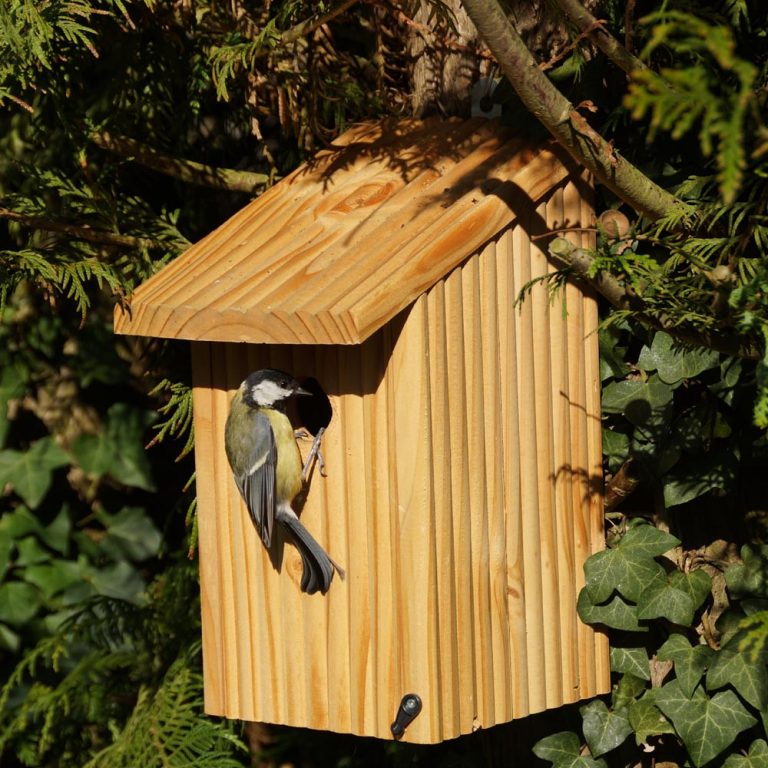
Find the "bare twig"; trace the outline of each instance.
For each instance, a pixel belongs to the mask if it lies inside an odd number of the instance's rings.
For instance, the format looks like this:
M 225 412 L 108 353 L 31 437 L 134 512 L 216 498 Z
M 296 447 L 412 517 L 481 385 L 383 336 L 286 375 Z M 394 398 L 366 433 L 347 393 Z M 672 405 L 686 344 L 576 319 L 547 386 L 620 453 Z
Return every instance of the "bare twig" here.
M 605 26 L 604 21 L 596 19 L 578 0 L 555 0 L 556 4 L 569 19 L 581 30 L 582 34 L 586 34 L 605 55 L 617 66 L 627 73 L 637 70 L 646 69 L 646 65 L 612 36 Z
M 220 189 L 250 193 L 270 182 L 270 177 L 266 174 L 216 167 L 190 160 L 175 158 L 160 152 L 129 137 L 115 136 L 107 132 L 93 134 L 89 137 L 91 142 L 126 159 L 130 159 L 156 171 L 189 183 Z
M 84 226 L 79 226 L 51 220 L 41 216 L 27 214 L 6 208 L 0 206 L 0 218 L 16 221 L 32 229 L 66 234 L 77 240 L 82 240 L 98 244 L 133 248 L 166 249 L 170 247 L 168 243 L 152 239 L 120 234 L 104 230 L 97 230 Z

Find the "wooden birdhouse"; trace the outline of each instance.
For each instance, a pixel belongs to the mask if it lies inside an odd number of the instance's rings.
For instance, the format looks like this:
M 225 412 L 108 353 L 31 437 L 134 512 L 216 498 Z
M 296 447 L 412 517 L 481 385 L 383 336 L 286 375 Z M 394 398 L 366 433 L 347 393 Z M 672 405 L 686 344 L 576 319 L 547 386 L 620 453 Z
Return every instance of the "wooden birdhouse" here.
M 536 282 L 521 305 L 515 305 L 521 290 L 554 269 L 545 256 L 547 233 L 564 229 L 577 242 L 588 244 L 593 221 L 590 184 L 572 162 L 553 148 L 530 148 L 494 121 L 377 122 L 352 128 L 328 149 L 271 188 L 141 286 L 114 321 L 117 333 L 191 340 L 193 371 L 206 711 L 211 714 L 387 738 L 404 694 L 418 694 L 423 708 L 404 733 L 406 741 L 436 742 L 609 691 L 606 639 L 578 621 L 575 606 L 585 559 L 603 545 L 596 301 L 571 283 L 552 298 L 545 280 Z M 313 416 L 328 425 L 321 445 L 326 475 L 313 470 L 301 511 L 302 522 L 346 572 L 325 595 L 300 592 L 301 559 L 289 543 L 275 563 L 264 548 L 237 491 L 224 453 L 224 426 L 232 394 L 250 371 L 276 367 L 312 384 L 322 403 Z

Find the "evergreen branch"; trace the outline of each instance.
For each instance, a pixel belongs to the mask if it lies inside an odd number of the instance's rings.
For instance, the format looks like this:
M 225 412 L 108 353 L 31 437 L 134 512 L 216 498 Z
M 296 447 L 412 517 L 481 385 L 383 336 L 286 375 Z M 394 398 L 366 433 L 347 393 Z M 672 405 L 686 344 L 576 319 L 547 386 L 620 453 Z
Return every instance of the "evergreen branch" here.
M 618 67 L 628 74 L 634 71 L 647 69 L 646 65 L 629 51 L 606 29 L 604 21 L 596 18 L 583 6 L 579 0 L 555 0 L 557 6 L 579 29 L 582 33 L 589 37 L 596 46 Z
M 121 136 L 114 136 L 107 132 L 90 134 L 90 141 L 101 148 L 114 153 L 123 158 L 132 160 L 151 169 L 188 183 L 231 191 L 253 193 L 256 188 L 268 184 L 271 180 L 269 175 L 260 173 L 224 168 L 220 168 L 190 160 L 175 158 L 160 152 L 132 138 Z
M 614 150 L 613 146 L 594 130 L 577 110 L 547 78 L 522 40 L 505 15 L 497 0 L 463 0 L 464 7 L 519 97 L 528 109 L 575 159 L 595 175 L 598 180 L 636 210 L 654 220 L 666 215 L 674 208 L 688 207 L 654 182 Z
M 51 232 L 58 232 L 69 235 L 75 239 L 106 245 L 112 245 L 131 248 L 168 249 L 168 244 L 157 240 L 120 234 L 103 230 L 97 230 L 48 219 L 42 216 L 27 214 L 6 208 L 0 206 L 0 217 L 17 222 L 31 228 Z
M 325 14 L 313 20 L 306 20 L 285 31 L 280 36 L 279 41 L 283 44 L 290 44 L 308 36 L 313 32 L 343 13 L 358 2 L 360 0 L 343 0 L 340 4 Z M 265 55 L 268 51 L 264 49 Z
M 632 312 L 632 318 L 654 329 L 663 331 L 684 344 L 703 347 L 729 355 L 755 360 L 761 356 L 757 348 L 743 337 L 724 331 L 721 327 L 709 330 L 684 327 L 674 321 L 667 313 L 656 311 L 651 312 L 645 301 L 625 285 L 615 276 L 603 271 L 594 274 L 594 257 L 587 251 L 562 238 L 555 238 L 549 246 L 549 253 L 558 262 L 571 270 L 573 274 L 593 287 L 617 309 Z

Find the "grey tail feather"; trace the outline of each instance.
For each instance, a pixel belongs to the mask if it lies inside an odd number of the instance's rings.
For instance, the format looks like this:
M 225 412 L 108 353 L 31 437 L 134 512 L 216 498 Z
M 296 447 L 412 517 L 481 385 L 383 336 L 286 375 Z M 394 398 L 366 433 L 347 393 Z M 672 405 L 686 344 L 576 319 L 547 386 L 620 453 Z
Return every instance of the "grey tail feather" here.
M 278 514 L 277 519 L 291 532 L 303 562 L 303 571 L 301 585 L 301 591 L 310 594 L 320 591 L 324 594 L 328 591 L 335 571 L 339 573 L 340 578 L 344 579 L 345 571 L 333 561 L 298 519 L 290 514 Z

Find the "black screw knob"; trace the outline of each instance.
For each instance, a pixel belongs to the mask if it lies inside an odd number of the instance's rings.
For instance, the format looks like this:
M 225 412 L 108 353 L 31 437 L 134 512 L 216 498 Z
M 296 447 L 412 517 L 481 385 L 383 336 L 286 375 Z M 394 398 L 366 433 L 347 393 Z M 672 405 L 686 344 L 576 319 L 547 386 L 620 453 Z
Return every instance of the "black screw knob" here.
M 417 694 L 409 693 L 404 696 L 401 701 L 394 721 L 391 725 L 391 731 L 394 737 L 398 739 L 402 737 L 406 729 L 420 712 L 422 708 L 422 703 L 421 699 Z

